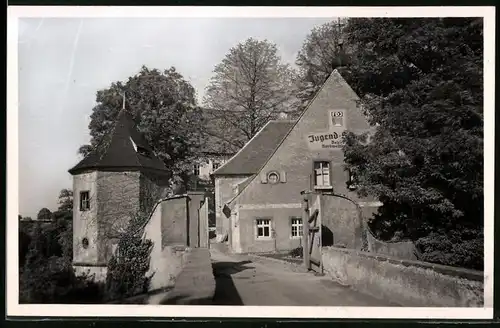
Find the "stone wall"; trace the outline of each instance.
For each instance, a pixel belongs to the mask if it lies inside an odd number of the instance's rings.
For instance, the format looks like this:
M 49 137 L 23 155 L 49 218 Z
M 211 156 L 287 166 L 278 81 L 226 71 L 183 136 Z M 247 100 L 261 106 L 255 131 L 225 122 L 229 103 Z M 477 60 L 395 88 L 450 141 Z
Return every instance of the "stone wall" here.
M 229 221 L 227 217 L 222 213 L 223 206 L 229 201 L 236 195 L 235 186 L 243 181 L 248 178 L 248 175 L 244 175 L 240 176 L 215 176 L 215 198 L 216 230 L 216 234 L 220 236 L 228 232 L 229 225 Z
M 362 246 L 362 219 L 355 204 L 347 199 L 330 195 L 313 195 L 320 198 L 320 211 L 322 227 L 322 245 L 327 246 L 342 245 L 346 248 L 356 249 L 360 250 Z
M 166 202 L 160 202 L 155 208 L 144 228 L 143 235 L 143 239 L 150 239 L 153 243 L 153 247 L 151 251 L 150 266 L 147 276 L 151 276 L 150 290 L 156 290 L 173 286 L 178 275 L 185 263 L 185 259 L 189 250 L 187 247 L 181 245 L 179 246 L 171 246 L 163 245 L 162 239 L 162 231 L 161 227 L 162 223 L 162 206 Z
M 156 226 L 161 233 L 161 241 L 162 247 L 169 246 L 175 246 L 179 245 L 183 246 L 187 246 L 188 240 L 188 224 L 187 220 L 188 206 L 188 200 L 187 196 L 180 196 L 166 200 L 161 203 L 161 225 Z
M 384 242 L 379 240 L 373 235 L 368 227 L 366 227 L 366 233 L 368 252 L 377 254 L 381 255 L 385 255 L 401 259 L 413 260 L 417 260 L 418 251 L 415 246 L 413 242 L 409 241 L 395 242 Z
M 149 214 L 156 202 L 166 196 L 168 180 L 167 178 L 148 172 L 143 172 L 140 177 L 140 200 L 141 212 Z
M 188 237 L 188 247 L 199 247 L 199 235 L 200 231 L 199 212 L 198 212 L 202 204 L 205 197 L 205 192 L 188 192 L 188 204 L 189 208 L 188 219 L 189 224 Z
M 203 205 L 199 210 L 198 212 L 199 222 L 199 247 L 206 248 L 210 247 L 209 246 L 209 233 L 208 216 L 209 212 L 208 205 L 209 199 L 205 198 Z
M 73 176 L 73 191 L 74 195 L 73 210 L 73 263 L 83 265 L 98 265 L 98 242 L 97 215 L 98 211 L 97 192 L 97 172 L 87 172 Z M 90 208 L 86 211 L 80 211 L 80 192 L 88 190 L 90 198 Z M 84 249 L 82 242 L 84 238 L 88 238 L 88 247 Z
M 342 249 L 325 246 L 322 250 L 322 263 L 325 274 L 341 284 L 376 297 L 390 300 L 402 306 L 423 306 L 462 307 L 482 307 L 484 300 L 484 277 L 483 272 L 445 266 L 419 261 L 404 260 L 346 249 Z
M 140 181 L 140 172 L 97 172 L 97 179 L 98 219 L 97 221 L 99 233 L 98 252 L 98 262 L 107 263 L 112 255 L 114 247 L 117 244 L 119 235 L 125 231 L 131 218 L 139 213 Z

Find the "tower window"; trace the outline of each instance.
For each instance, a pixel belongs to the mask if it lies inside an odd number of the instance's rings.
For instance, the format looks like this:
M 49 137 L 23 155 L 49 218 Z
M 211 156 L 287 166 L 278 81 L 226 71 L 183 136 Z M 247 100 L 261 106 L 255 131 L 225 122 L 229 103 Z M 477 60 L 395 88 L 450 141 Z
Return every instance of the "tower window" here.
M 198 164 L 194 164 L 193 169 L 193 173 L 195 176 L 199 176 L 200 174 L 200 165 Z
M 80 194 L 80 211 L 86 211 L 90 209 L 90 202 L 89 191 L 81 191 Z

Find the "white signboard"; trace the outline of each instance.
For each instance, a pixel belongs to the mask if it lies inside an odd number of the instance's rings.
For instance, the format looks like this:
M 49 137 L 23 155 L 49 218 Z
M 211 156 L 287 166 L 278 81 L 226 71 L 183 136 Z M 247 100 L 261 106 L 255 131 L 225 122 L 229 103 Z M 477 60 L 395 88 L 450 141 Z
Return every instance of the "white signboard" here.
M 346 132 L 344 128 L 339 128 L 332 131 L 327 132 L 311 133 L 306 136 L 306 141 L 310 150 L 333 149 L 338 149 L 342 148 L 344 144 L 343 137 Z

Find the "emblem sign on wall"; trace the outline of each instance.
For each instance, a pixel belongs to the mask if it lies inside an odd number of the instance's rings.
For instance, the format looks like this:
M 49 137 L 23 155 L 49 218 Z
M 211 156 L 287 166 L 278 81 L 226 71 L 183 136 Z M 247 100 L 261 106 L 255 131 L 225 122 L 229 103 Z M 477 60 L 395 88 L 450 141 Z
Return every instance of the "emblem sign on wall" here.
M 327 131 L 317 132 L 310 133 L 306 135 L 306 141 L 310 150 L 333 149 L 338 149 L 342 148 L 343 144 L 343 137 L 346 132 L 345 126 L 346 116 L 344 110 L 330 110 L 328 114 L 329 125 L 329 129 Z

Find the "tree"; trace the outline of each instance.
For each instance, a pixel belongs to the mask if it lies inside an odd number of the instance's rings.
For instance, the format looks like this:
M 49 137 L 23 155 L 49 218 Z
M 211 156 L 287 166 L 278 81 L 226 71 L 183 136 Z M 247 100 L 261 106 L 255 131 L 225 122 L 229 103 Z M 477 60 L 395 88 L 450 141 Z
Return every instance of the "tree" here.
M 37 216 L 37 220 L 44 221 L 49 221 L 53 219 L 53 215 L 51 211 L 50 210 L 46 208 L 42 208 L 38 213 Z
M 204 105 L 210 109 L 207 114 L 211 120 L 215 120 L 219 123 L 217 129 L 211 132 L 222 140 L 226 141 L 240 148 L 258 132 L 269 120 L 277 118 L 281 112 L 288 112 L 294 101 L 294 72 L 289 65 L 283 63 L 275 45 L 266 40 L 262 41 L 250 38 L 230 49 L 227 55 L 215 68 L 212 77 L 206 90 Z
M 69 189 L 62 189 L 60 192 L 58 199 L 58 203 L 59 205 L 58 210 L 61 211 L 68 212 L 72 212 L 73 208 L 73 191 Z
M 192 167 L 191 162 L 201 147 L 202 142 L 200 122 L 200 110 L 196 105 L 194 88 L 173 67 L 162 72 L 156 69 L 150 69 L 143 66 L 139 73 L 131 77 L 125 82 L 115 82 L 108 88 L 97 92 L 96 99 L 97 104 L 93 109 L 89 126 L 91 138 L 91 144 L 80 147 L 79 152 L 84 156 L 98 146 L 105 135 L 109 133 L 114 125 L 115 120 L 123 105 L 123 93 L 126 97 L 126 108 L 132 115 L 137 125 L 139 131 L 143 133 L 156 155 L 165 163 L 171 174 L 179 180 L 185 178 L 186 172 L 190 171 Z
M 349 43 L 344 31 L 344 27 L 347 22 L 347 19 L 339 19 L 322 25 L 318 27 L 313 28 L 306 38 L 296 58 L 296 64 L 299 68 L 298 81 L 298 97 L 301 101 L 300 108 L 304 109 L 326 80 L 333 70 L 339 67 L 349 65 L 353 51 L 353 46 Z
M 482 244 L 483 200 L 483 75 L 482 20 L 473 18 L 455 18 L 391 19 L 370 18 L 366 19 L 351 19 L 346 29 L 350 43 L 356 44 L 356 56 L 345 75 L 352 86 L 363 98 L 364 109 L 372 124 L 378 128 L 369 143 L 365 143 L 366 136 L 349 134 L 344 150 L 347 167 L 356 175 L 359 194 L 375 194 L 384 204 L 371 226 L 389 236 L 399 232 L 405 237 L 416 241 L 424 250 L 424 259 L 442 263 L 482 268 L 482 249 L 469 252 L 472 248 Z M 457 249 L 466 249 L 467 256 L 457 255 Z M 450 245 L 445 247 L 443 239 Z

